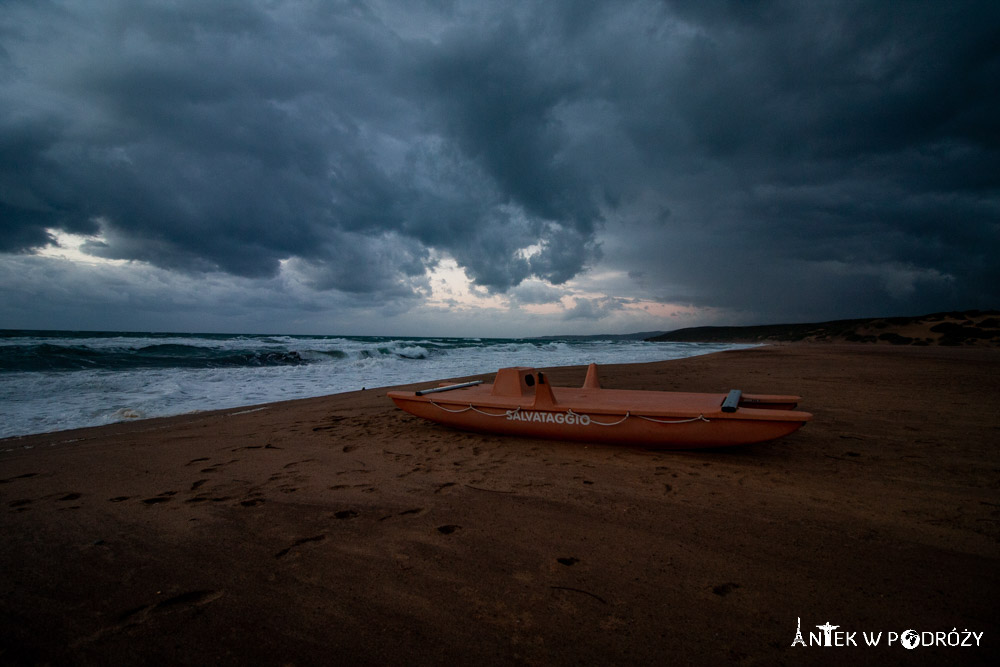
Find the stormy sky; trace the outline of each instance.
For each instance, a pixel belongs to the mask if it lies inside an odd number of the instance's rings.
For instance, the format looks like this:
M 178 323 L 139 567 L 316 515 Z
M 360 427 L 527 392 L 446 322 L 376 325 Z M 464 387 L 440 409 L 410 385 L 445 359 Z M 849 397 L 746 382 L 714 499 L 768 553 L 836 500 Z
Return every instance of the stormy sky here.
M 692 325 L 791 322 L 1000 307 L 1000 2 L 755 2 L 410 0 L 404 1 L 6 0 L 0 3 L 0 328 L 43 328 L 497 336 L 666 330 Z

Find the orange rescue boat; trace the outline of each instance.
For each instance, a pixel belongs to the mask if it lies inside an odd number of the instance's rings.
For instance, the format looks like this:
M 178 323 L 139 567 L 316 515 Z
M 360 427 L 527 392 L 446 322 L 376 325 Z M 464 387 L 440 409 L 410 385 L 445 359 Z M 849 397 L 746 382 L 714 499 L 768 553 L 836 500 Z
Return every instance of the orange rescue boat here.
M 686 449 L 743 445 L 772 440 L 792 433 L 812 418 L 811 414 L 795 410 L 799 396 L 745 395 L 739 390 L 718 394 L 606 389 L 600 387 L 596 364 L 591 364 L 582 388 L 552 387 L 543 373 L 533 368 L 517 367 L 499 369 L 493 385 L 479 381 L 449 385 L 416 391 L 392 391 L 387 393 L 398 407 L 416 416 L 459 429 L 499 434 L 634 445 L 665 449 Z

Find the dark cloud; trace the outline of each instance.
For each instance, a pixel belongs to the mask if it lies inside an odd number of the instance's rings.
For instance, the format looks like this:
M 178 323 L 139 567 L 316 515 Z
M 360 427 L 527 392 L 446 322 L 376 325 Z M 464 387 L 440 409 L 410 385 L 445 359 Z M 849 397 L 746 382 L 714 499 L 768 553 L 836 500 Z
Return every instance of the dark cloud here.
M 340 233 L 322 252 L 322 260 L 298 260 L 295 265 L 312 287 L 321 290 L 335 289 L 349 294 L 362 295 L 377 293 L 384 299 L 407 299 L 417 286 L 426 288 L 425 266 L 429 263 L 425 252 L 415 252 L 413 245 L 395 235 L 389 234 L 379 237 L 354 233 Z
M 517 304 L 526 305 L 530 305 L 547 304 L 559 302 L 564 294 L 562 290 L 551 286 L 543 282 L 537 281 L 526 281 L 515 288 L 511 290 L 511 295 Z
M 607 317 L 611 314 L 624 308 L 625 300 L 613 297 L 603 297 L 597 299 L 581 298 L 577 298 L 573 307 L 567 310 L 563 315 L 563 320 L 599 320 Z
M 993 3 L 612 2 L 239 3 L 181 2 L 169 6 L 121 1 L 104 3 L 10 2 L 0 5 L 0 253 L 30 252 L 52 241 L 48 229 L 101 235 L 86 248 L 97 257 L 137 260 L 190 275 L 222 272 L 249 279 L 274 278 L 290 260 L 313 288 L 414 304 L 426 292 L 425 271 L 446 253 L 480 286 L 502 293 L 534 278 L 561 285 L 594 268 L 631 275 L 630 292 L 578 303 L 569 317 L 601 317 L 632 297 L 740 311 L 750 319 L 798 319 L 997 305 L 1000 279 L 994 258 L 1000 244 L 1000 6 Z

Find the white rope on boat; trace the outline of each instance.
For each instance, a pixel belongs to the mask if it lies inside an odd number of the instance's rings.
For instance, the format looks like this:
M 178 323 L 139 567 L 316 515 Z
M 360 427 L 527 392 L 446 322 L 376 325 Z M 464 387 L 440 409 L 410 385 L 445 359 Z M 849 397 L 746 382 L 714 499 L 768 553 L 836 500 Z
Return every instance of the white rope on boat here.
M 433 401 L 428 402 L 438 408 L 450 413 L 457 414 L 463 413 L 471 410 L 483 415 L 493 417 L 507 417 L 508 413 L 512 414 L 521 410 L 520 406 L 513 410 L 504 412 L 500 414 L 494 414 L 482 411 L 471 404 L 464 408 L 457 410 L 453 410 L 445 407 Z
M 615 426 L 624 423 L 629 417 L 636 417 L 651 422 L 668 425 L 690 423 L 698 421 L 708 422 L 712 421 L 704 417 L 703 415 L 693 418 L 681 420 L 662 420 L 640 415 L 632 415 L 628 410 L 625 415 L 619 420 L 614 422 L 603 422 L 597 421 L 590 417 L 589 423 L 601 426 Z M 428 402 L 444 411 L 455 414 L 459 414 L 470 411 L 474 411 L 485 416 L 494 417 L 508 417 L 509 414 L 513 414 L 523 409 L 519 406 L 513 410 L 504 412 L 500 414 L 495 414 L 486 412 L 477 408 L 471 404 L 461 409 L 450 409 L 433 401 Z M 575 416 L 587 416 L 576 413 L 571 409 L 567 409 L 566 414 L 571 414 Z
M 627 411 L 623 418 L 617 421 L 607 423 L 594 420 L 591 416 L 590 423 L 602 426 L 613 426 L 618 425 L 624 422 L 630 417 L 634 417 L 646 420 L 651 422 L 668 425 L 690 423 L 698 421 L 711 422 L 702 415 L 694 418 L 681 420 L 661 420 L 641 415 L 631 415 L 630 411 Z M 575 414 L 570 408 L 567 413 Z
M 467 407 L 457 410 L 453 410 L 445 407 L 433 401 L 429 401 L 430 404 L 449 413 L 453 413 L 457 414 L 466 412 L 473 409 L 473 407 L 471 404 Z
M 470 408 L 474 411 L 478 413 L 486 416 L 495 417 L 507 417 L 509 413 L 510 415 L 517 412 L 521 409 L 519 405 L 515 410 L 505 411 L 500 414 L 494 414 L 483 411 L 470 404 Z
M 619 420 L 615 422 L 607 423 L 603 423 L 595 420 L 591 417 L 589 423 L 602 426 L 614 426 L 622 423 L 628 419 L 631 413 L 627 411 L 625 415 Z M 567 412 L 569 414 L 577 414 L 572 411 L 572 409 L 568 409 Z
M 712 420 L 705 418 L 702 414 L 694 418 L 682 420 L 672 421 L 655 419 L 653 418 L 640 415 L 636 416 L 640 418 L 651 422 L 663 424 L 681 424 L 699 421 L 709 422 Z

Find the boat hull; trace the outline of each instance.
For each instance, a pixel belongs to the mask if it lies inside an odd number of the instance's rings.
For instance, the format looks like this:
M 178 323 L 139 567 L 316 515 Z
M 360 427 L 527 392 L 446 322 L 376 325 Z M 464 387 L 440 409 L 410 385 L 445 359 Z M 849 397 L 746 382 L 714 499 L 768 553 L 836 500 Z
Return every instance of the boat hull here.
M 681 414 L 652 416 L 632 413 L 605 414 L 594 412 L 580 412 L 562 406 L 541 410 L 516 407 L 512 409 L 492 405 L 436 401 L 407 396 L 405 392 L 390 392 L 390 396 L 397 406 L 408 413 L 449 427 L 477 432 L 551 439 L 630 445 L 664 449 L 688 449 L 745 445 L 768 441 L 785 436 L 799 429 L 812 416 L 805 413 L 773 409 L 740 409 L 732 415 L 720 414 L 690 416 Z

